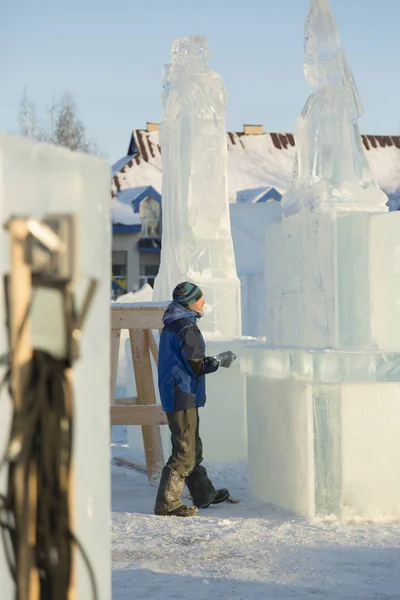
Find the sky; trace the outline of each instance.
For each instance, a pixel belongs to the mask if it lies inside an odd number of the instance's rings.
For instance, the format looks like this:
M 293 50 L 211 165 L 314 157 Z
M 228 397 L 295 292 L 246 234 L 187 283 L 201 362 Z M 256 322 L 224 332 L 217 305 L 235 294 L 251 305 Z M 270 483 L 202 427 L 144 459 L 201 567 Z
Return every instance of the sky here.
M 198 33 L 209 38 L 212 53 L 211 67 L 223 76 L 228 92 L 227 130 L 241 131 L 244 124 L 263 124 L 265 131 L 291 132 L 311 90 L 302 73 L 303 27 L 310 0 L 130 0 L 126 2 L 99 0 L 0 0 L 0 130 L 16 132 L 18 107 L 24 88 L 41 115 L 53 98 L 68 92 L 75 98 L 80 118 L 85 124 L 89 137 L 95 140 L 102 153 L 111 163 L 126 155 L 132 128 L 146 128 L 146 122 L 161 120 L 161 69 L 169 60 L 173 39 Z M 364 105 L 365 113 L 360 120 L 360 129 L 364 134 L 400 134 L 400 38 L 398 31 L 400 20 L 400 0 L 331 0 L 331 5 Z

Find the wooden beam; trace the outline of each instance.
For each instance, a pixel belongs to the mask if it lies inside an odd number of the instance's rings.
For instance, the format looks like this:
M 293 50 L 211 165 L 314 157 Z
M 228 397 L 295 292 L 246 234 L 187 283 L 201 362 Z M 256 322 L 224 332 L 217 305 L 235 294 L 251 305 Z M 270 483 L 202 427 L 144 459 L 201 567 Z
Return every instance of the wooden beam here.
M 115 398 L 112 402 L 111 404 L 115 406 L 115 405 L 122 406 L 130 406 L 137 405 L 138 403 L 138 399 L 135 395 L 135 397 Z
M 116 386 L 118 370 L 119 355 L 120 339 L 120 329 L 111 329 L 111 369 L 110 392 L 110 404 L 114 401 L 116 390 Z
M 156 405 L 156 399 L 153 380 L 153 376 L 149 346 L 149 339 L 145 330 L 129 331 L 129 335 L 130 339 L 138 400 L 139 405 Z M 154 425 L 150 426 L 143 426 L 142 431 L 143 441 L 146 459 L 146 465 L 150 481 L 156 478 L 164 464 L 164 460 L 161 439 L 160 428 Z
M 151 353 L 155 363 L 157 367 L 158 364 L 158 357 L 159 355 L 158 350 L 158 346 L 153 333 L 150 329 L 147 332 L 149 340 L 149 345 Z
M 111 405 L 111 421 L 112 425 L 126 425 L 130 426 L 135 425 L 141 425 L 143 429 L 150 430 L 150 436 L 153 435 L 154 426 L 163 425 L 168 423 L 166 416 L 160 405 L 145 405 L 131 406 Z M 151 436 L 149 440 L 153 443 L 151 456 L 155 454 L 154 449 L 154 440 Z M 158 427 L 155 431 L 159 433 Z M 146 441 L 148 445 L 148 441 L 146 437 Z
M 152 306 L 141 306 L 117 304 L 111 307 L 111 328 L 113 329 L 146 330 L 147 329 L 159 329 L 163 327 L 162 318 L 165 311 L 165 307 Z
M 23 407 L 23 395 L 29 379 L 30 367 L 33 352 L 32 347 L 30 321 L 28 313 L 32 295 L 30 266 L 25 262 L 25 245 L 29 233 L 25 219 L 12 219 L 9 224 L 9 231 L 11 238 L 11 276 L 9 282 L 10 328 L 10 340 L 12 351 L 12 362 L 11 379 L 13 394 L 13 398 L 17 411 Z
M 28 387 L 30 377 L 31 363 L 33 353 L 32 346 L 30 322 L 28 313 L 32 295 L 32 289 L 31 270 L 25 259 L 25 251 L 26 243 L 29 233 L 26 219 L 15 218 L 11 220 L 8 226 L 10 237 L 11 264 L 8 299 L 10 308 L 9 334 L 11 347 L 11 385 L 15 412 L 14 417 L 21 419 L 21 415 L 25 408 L 25 401 L 24 396 Z M 27 536 L 19 545 L 16 560 L 16 573 L 17 593 L 19 600 L 39 600 L 40 592 L 40 583 L 39 574 L 34 558 L 34 549 L 36 545 L 37 493 L 37 476 L 35 463 L 31 459 L 27 479 L 25 473 L 24 462 L 16 461 L 13 485 L 13 492 L 15 496 L 15 527 L 25 532 L 25 527 Z M 26 508 L 28 512 L 28 523 L 23 519 Z
M 70 514 L 70 525 L 73 532 L 76 528 L 76 514 L 75 510 L 76 504 L 76 499 L 75 458 L 73 450 L 71 448 L 70 469 L 70 476 L 66 483 L 68 486 L 69 510 Z M 76 557 L 78 549 L 75 543 L 73 545 L 71 567 L 71 572 L 67 600 L 77 600 L 77 585 L 76 562 Z M 73 368 L 65 369 L 65 375 L 67 383 L 66 392 L 66 406 L 68 414 L 71 419 L 73 418 L 74 405 L 73 390 Z

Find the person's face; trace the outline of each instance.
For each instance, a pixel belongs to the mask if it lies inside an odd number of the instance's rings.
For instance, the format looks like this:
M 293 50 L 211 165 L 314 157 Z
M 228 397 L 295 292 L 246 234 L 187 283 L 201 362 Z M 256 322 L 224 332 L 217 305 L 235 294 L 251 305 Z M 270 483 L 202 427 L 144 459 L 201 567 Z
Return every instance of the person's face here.
M 200 315 L 203 316 L 204 314 L 204 307 L 206 303 L 204 298 L 203 296 L 199 299 L 189 307 L 192 310 L 196 312 Z

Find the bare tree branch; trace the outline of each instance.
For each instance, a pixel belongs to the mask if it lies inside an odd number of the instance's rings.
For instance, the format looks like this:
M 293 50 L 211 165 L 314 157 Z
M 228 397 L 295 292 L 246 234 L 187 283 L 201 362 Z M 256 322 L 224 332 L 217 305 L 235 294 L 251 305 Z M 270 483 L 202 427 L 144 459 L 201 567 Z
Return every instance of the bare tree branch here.
M 25 90 L 20 103 L 18 117 L 19 133 L 36 141 L 45 141 L 71 149 L 73 151 L 79 151 L 92 154 L 98 154 L 98 149 L 95 143 L 87 138 L 85 126 L 78 118 L 76 104 L 73 98 L 70 94 L 65 93 L 58 102 L 54 96 L 46 112 L 46 118 L 39 126 L 37 118 L 35 105 L 29 100 Z
M 19 107 L 18 116 L 18 121 L 19 133 L 24 136 L 34 140 L 37 139 L 37 125 L 36 108 L 33 102 L 29 100 L 27 94 L 26 89 L 24 89 L 21 99 Z

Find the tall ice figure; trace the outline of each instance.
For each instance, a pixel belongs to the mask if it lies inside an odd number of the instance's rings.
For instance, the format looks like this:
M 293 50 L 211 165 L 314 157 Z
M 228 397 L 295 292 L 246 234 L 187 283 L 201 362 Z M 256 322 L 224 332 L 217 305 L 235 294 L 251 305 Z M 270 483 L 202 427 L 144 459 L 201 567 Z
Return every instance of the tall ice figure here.
M 162 191 L 163 224 L 161 261 L 160 270 L 155 282 L 153 300 L 158 301 L 169 300 L 175 286 L 181 281 L 189 280 L 201 286 L 210 309 L 204 318 L 203 330 L 231 338 L 241 335 L 240 283 L 236 271 L 230 223 L 227 181 L 226 104 L 226 90 L 221 76 L 210 69 L 208 63 L 210 56 L 207 39 L 200 36 L 190 36 L 174 41 L 172 48 L 171 64 L 164 67 L 163 74 L 164 81 L 162 98 L 164 117 L 159 129 L 160 144 L 162 148 L 163 180 Z
M 255 497 L 309 517 L 319 514 L 332 514 L 345 518 L 360 515 L 366 518 L 398 517 L 400 513 L 400 461 L 398 449 L 400 434 L 400 248 L 399 244 L 400 212 L 387 212 L 387 199 L 374 180 L 364 153 L 357 123 L 362 111 L 361 103 L 328 0 L 311 0 L 305 28 L 305 74 L 308 82 L 317 88 L 307 101 L 296 132 L 297 161 L 292 182 L 281 202 L 282 219 L 267 223 L 265 242 L 266 344 L 253 345 L 248 351 L 247 366 L 242 359 L 242 368 L 247 374 L 247 405 L 250 491 Z
M 282 200 L 283 211 L 287 214 L 292 214 L 305 207 L 309 208 L 355 210 L 374 212 L 386 211 L 387 198 L 374 179 L 365 154 L 359 130 L 358 121 L 364 111 L 362 103 L 328 0 L 312 0 L 304 27 L 304 73 L 308 84 L 316 89 L 307 100 L 297 124 L 295 135 L 297 152 L 292 183 Z

